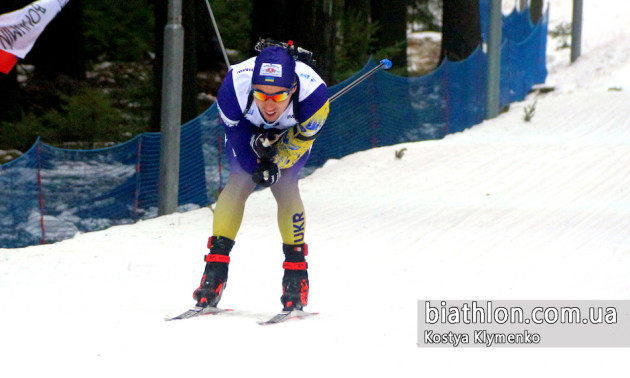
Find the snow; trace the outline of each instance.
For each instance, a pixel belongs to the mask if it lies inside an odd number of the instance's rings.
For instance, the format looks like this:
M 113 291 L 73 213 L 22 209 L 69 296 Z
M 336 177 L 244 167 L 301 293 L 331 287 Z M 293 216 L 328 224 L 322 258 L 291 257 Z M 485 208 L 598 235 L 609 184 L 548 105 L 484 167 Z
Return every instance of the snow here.
M 300 183 L 307 212 L 311 290 L 309 310 L 321 312 L 316 318 L 260 328 L 254 320 L 274 314 L 279 308 L 282 257 L 274 200 L 268 189 L 251 195 L 230 264 L 230 281 L 220 305 L 239 310 L 237 314 L 164 323 L 164 316 L 178 314 L 194 304 L 191 297 L 202 273 L 206 241 L 211 232 L 212 211 L 205 208 L 84 234 L 56 244 L 0 251 L 0 375 L 4 377 L 64 376 L 75 377 L 249 376 L 461 376 L 490 377 L 555 376 L 608 376 L 625 369 L 625 349 L 591 348 L 417 348 L 417 301 L 424 299 L 492 299 L 535 300 L 629 299 L 630 293 L 630 60 L 629 1 L 585 2 L 582 58 L 570 66 L 567 50 L 557 51 L 549 41 L 549 83 L 556 91 L 543 95 L 534 94 L 495 119 L 440 140 L 411 143 L 362 152 L 330 162 Z M 571 0 L 551 0 L 551 27 L 571 19 Z M 536 103 L 536 114 L 531 122 L 522 121 L 524 107 Z M 393 156 L 401 148 L 407 148 L 401 160 Z

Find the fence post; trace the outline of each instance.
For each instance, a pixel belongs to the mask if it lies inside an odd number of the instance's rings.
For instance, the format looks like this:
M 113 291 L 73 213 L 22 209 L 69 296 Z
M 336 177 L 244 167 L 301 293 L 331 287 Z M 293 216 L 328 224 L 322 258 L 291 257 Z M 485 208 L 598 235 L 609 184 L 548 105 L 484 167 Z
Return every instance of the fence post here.
M 581 54 L 582 25 L 583 11 L 583 0 L 573 0 L 572 30 L 571 53 L 571 63 L 575 62 L 579 58 Z
M 38 137 L 36 141 L 37 163 L 37 181 L 39 193 L 39 205 L 40 217 L 41 239 L 41 245 L 46 244 L 45 231 L 44 215 L 43 202 L 43 193 L 41 173 L 42 162 L 41 159 L 41 151 L 40 147 L 41 143 Z
M 182 80 L 183 70 L 183 52 L 184 32 L 181 21 L 182 0 L 168 0 L 168 21 L 164 31 L 164 63 L 162 93 L 160 162 L 158 210 L 158 215 L 170 214 L 176 211 L 178 200 L 180 142 Z
M 139 207 L 139 199 L 141 187 L 141 163 L 142 157 L 143 135 L 145 134 L 140 134 L 138 137 L 138 142 L 136 160 L 137 158 L 136 165 L 136 185 L 134 203 L 134 214 L 135 220 L 139 219 L 138 213 Z
M 486 119 L 491 119 L 499 115 L 500 99 L 500 82 L 501 60 L 502 21 L 502 9 L 501 0 L 490 0 L 489 15 L 488 49 L 487 78 L 486 87 L 487 91 L 486 114 Z

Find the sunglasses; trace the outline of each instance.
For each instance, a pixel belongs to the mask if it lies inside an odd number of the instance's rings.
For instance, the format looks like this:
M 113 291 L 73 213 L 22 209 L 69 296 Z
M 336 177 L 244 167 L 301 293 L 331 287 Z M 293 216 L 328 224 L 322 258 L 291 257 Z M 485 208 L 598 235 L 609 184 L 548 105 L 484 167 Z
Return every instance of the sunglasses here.
M 291 92 L 296 85 L 292 85 L 287 91 L 278 92 L 271 94 L 266 93 L 262 91 L 258 90 L 252 88 L 253 97 L 261 101 L 265 101 L 270 98 L 275 102 L 282 102 L 286 100 L 291 96 Z

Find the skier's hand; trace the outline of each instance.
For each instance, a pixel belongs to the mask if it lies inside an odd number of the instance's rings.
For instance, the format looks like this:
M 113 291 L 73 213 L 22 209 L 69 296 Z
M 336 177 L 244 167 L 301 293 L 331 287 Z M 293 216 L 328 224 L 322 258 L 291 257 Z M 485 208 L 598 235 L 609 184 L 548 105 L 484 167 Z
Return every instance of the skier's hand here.
M 269 187 L 274 184 L 280 179 L 281 173 L 278 165 L 269 160 L 260 160 L 257 168 L 253 174 L 252 179 L 256 184 L 265 187 Z
M 264 131 L 259 134 L 253 134 L 250 143 L 251 148 L 260 160 L 272 161 L 278 153 L 277 145 L 275 144 L 281 136 L 276 133 L 268 131 Z

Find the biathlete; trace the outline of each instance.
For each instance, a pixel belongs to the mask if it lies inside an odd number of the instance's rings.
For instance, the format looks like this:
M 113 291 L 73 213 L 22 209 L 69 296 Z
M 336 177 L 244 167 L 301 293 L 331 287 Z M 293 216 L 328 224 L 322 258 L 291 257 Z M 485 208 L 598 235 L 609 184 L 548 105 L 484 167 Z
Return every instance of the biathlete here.
M 298 173 L 307 161 L 312 144 L 324 125 L 329 112 L 329 103 L 326 85 L 320 76 L 307 64 L 299 60 L 292 45 L 278 45 L 273 43 L 261 50 L 258 56 L 232 66 L 222 84 L 217 97 L 220 120 L 225 130 L 226 140 L 226 153 L 229 161 L 230 171 L 228 182 L 217 200 L 213 222 L 213 232 L 208 244 L 210 252 L 204 257 L 206 264 L 199 288 L 195 290 L 193 296 L 200 307 L 217 305 L 226 286 L 228 274 L 229 255 L 241 224 L 246 200 L 257 186 L 270 187 L 278 207 L 277 219 L 283 243 L 282 248 L 285 256 L 281 300 L 284 311 L 299 310 L 308 304 L 309 282 L 305 257 L 308 252 L 305 236 L 306 217 L 298 186 Z

